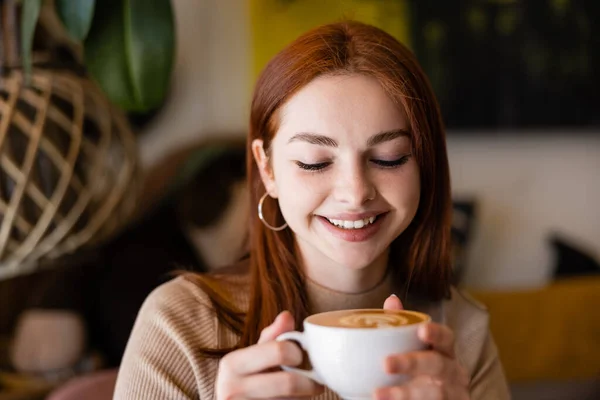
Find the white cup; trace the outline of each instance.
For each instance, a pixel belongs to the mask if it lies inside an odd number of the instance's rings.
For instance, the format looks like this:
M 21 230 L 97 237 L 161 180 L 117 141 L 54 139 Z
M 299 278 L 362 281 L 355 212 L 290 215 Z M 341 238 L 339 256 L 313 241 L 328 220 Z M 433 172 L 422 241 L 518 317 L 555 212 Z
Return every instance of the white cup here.
M 338 314 L 351 312 L 366 313 L 370 312 L 381 313 L 382 309 L 363 309 L 338 311 L 316 314 L 308 317 L 303 321 L 304 332 L 295 331 L 284 333 L 277 337 L 277 341 L 291 340 L 298 342 L 308 354 L 313 370 L 306 370 L 282 366 L 284 370 L 302 375 L 328 387 L 345 400 L 371 399 L 374 391 L 379 388 L 399 385 L 407 381 L 408 377 L 400 374 L 389 374 L 384 371 L 385 360 L 389 355 L 421 350 L 427 347 L 417 336 L 418 327 L 432 320 L 428 315 L 417 312 L 402 310 L 391 311 L 385 310 L 385 314 L 411 314 L 423 318 L 421 322 L 398 326 L 383 325 L 376 328 L 363 328 L 340 326 L 329 326 L 313 323 L 320 315 L 334 317 Z

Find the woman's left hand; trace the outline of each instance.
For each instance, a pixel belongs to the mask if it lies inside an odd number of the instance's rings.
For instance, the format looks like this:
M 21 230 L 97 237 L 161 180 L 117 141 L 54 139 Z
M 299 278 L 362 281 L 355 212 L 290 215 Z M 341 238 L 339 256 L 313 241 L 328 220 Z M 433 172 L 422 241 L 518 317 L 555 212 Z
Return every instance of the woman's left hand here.
M 377 400 L 408 400 L 427 399 L 466 400 L 470 399 L 469 390 L 469 377 L 467 372 L 456 360 L 454 347 L 455 341 L 454 334 L 451 329 L 446 326 L 432 322 L 420 327 L 418 334 L 421 340 L 429 345 L 430 350 L 419 351 L 402 354 L 396 354 L 389 357 L 385 363 L 385 371 L 391 374 L 405 374 L 411 377 L 409 381 L 401 386 L 381 388 L 376 391 L 373 397 Z M 398 297 L 392 296 L 385 301 L 384 309 L 402 309 L 402 305 Z

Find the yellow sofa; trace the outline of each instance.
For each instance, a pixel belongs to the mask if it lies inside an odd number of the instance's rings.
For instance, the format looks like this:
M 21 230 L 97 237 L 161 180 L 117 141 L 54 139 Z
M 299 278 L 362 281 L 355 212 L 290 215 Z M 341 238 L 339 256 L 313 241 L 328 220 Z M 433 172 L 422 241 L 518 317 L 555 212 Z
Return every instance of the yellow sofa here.
M 542 288 L 537 289 L 502 291 L 484 291 L 468 290 L 468 292 L 487 306 L 491 317 L 491 331 L 497 343 L 501 359 L 510 382 L 561 381 L 600 379 L 600 276 L 583 277 L 563 279 Z

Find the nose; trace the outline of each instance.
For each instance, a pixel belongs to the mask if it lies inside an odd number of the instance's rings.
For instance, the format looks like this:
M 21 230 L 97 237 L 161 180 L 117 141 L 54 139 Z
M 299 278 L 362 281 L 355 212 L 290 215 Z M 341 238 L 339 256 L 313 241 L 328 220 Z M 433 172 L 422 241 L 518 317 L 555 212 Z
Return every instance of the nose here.
M 369 201 L 374 199 L 376 195 L 376 189 L 374 184 L 363 167 L 355 166 L 339 174 L 335 191 L 335 199 L 339 202 L 355 208 L 362 206 Z

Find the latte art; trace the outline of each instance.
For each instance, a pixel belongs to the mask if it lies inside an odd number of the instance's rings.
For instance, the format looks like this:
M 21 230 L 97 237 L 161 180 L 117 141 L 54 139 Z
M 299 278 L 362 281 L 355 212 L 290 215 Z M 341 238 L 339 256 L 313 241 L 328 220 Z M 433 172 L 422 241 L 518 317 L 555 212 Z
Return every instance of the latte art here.
M 353 329 L 380 329 L 400 327 L 423 322 L 429 319 L 427 315 L 417 312 L 402 310 L 363 309 L 357 310 L 344 310 L 327 312 L 313 315 L 307 318 L 307 322 L 317 325 Z
M 352 327 L 379 328 L 400 326 L 409 324 L 409 319 L 401 315 L 395 314 L 371 313 L 364 313 L 360 314 L 353 314 L 344 316 L 339 319 L 339 323 L 341 326 Z

